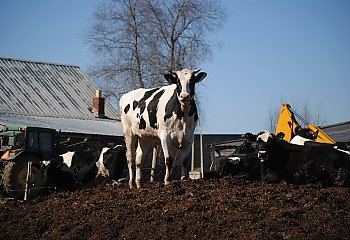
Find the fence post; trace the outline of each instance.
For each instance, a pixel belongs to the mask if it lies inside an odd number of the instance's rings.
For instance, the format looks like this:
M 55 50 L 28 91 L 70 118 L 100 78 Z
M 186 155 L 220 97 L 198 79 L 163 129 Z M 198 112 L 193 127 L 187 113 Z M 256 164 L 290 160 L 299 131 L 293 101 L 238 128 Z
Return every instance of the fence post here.
M 32 161 L 28 161 L 27 168 L 27 173 L 25 189 L 24 196 L 24 201 L 29 200 L 30 194 L 30 188 L 32 177 Z

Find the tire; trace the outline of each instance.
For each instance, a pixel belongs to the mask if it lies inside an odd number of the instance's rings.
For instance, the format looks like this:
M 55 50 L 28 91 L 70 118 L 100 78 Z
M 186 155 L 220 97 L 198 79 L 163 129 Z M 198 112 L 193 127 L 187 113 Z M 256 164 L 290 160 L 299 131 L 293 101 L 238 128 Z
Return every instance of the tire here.
M 4 187 L 9 196 L 18 199 L 24 199 L 24 195 L 26 183 L 28 164 L 29 161 L 32 161 L 32 177 L 30 189 L 30 193 L 29 198 L 33 198 L 37 196 L 43 192 L 44 181 L 43 180 L 43 175 L 40 169 L 39 163 L 40 159 L 36 156 L 31 154 L 22 154 L 17 157 L 12 161 L 7 163 L 4 169 L 3 182 Z

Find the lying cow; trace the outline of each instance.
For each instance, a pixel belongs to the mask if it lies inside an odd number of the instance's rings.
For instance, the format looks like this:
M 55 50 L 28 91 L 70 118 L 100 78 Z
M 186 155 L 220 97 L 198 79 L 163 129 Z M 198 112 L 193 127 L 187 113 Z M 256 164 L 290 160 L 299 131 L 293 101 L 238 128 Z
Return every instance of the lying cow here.
M 51 183 L 59 189 L 66 190 L 72 190 L 81 185 L 91 185 L 117 180 L 126 166 L 125 148 L 120 145 L 113 148 L 108 148 L 106 147 L 100 150 L 69 152 L 61 155 L 47 163 L 44 168 L 44 174 L 47 182 Z
M 263 132 L 258 135 L 257 140 L 259 150 L 258 155 L 262 163 L 262 179 L 268 182 L 276 182 L 282 180 L 286 180 L 289 182 L 301 184 L 310 183 L 315 183 L 323 185 L 337 185 L 350 186 L 350 155 L 344 151 L 340 151 L 331 144 L 318 144 L 314 145 L 312 142 L 303 146 L 289 143 L 283 140 L 283 135 L 282 133 L 275 135 L 268 132 Z
M 304 145 L 304 143 L 309 141 L 313 141 L 317 138 L 318 134 L 318 130 L 317 132 L 314 132 L 308 128 L 303 128 L 299 127 L 295 129 L 296 135 L 291 139 L 290 143 L 293 144 L 300 145 Z
M 169 184 L 171 169 L 175 161 L 180 161 L 182 169 L 182 179 L 187 175 L 187 169 L 184 161 L 190 152 L 194 137 L 194 132 L 198 119 L 198 115 L 195 100 L 195 85 L 206 77 L 207 74 L 199 70 L 194 70 L 182 69 L 184 70 L 171 72 L 164 75 L 165 79 L 171 84 L 162 88 L 144 89 L 137 89 L 123 95 L 120 100 L 121 121 L 127 150 L 127 157 L 129 172 L 129 187 L 133 188 L 133 166 L 135 161 L 136 169 L 136 186 L 140 189 L 141 173 L 141 166 L 144 155 L 149 146 L 157 147 L 159 144 L 162 147 L 165 161 L 165 174 L 164 181 L 165 185 Z
M 210 167 L 210 177 L 236 176 L 239 175 L 243 177 L 248 180 L 260 180 L 260 161 L 257 157 L 257 148 L 255 143 L 257 136 L 251 133 L 247 133 L 241 136 L 243 141 L 244 139 L 244 143 L 236 147 L 231 155 L 227 156 L 219 156 L 215 158 Z

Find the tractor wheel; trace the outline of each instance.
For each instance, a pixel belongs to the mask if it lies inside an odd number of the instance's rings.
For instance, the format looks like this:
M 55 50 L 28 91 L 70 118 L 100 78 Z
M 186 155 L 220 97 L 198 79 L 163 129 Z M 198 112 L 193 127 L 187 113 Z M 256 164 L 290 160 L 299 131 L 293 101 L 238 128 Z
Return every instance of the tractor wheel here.
M 16 158 L 12 161 L 7 163 L 4 169 L 3 182 L 4 187 L 8 194 L 12 197 L 16 199 L 23 199 L 26 185 L 27 172 L 28 168 L 28 161 L 32 161 L 32 176 L 30 188 L 30 193 L 29 197 L 33 198 L 39 195 L 43 191 L 41 187 L 45 186 L 44 185 L 43 176 L 40 167 L 39 162 L 39 158 L 33 155 L 29 154 L 22 154 Z

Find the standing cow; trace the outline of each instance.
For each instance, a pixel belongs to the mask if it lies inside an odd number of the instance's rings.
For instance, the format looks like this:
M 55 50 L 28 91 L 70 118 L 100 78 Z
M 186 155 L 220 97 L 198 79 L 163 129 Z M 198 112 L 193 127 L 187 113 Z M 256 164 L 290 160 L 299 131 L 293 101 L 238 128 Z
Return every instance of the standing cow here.
M 163 149 L 166 170 L 165 174 L 164 183 L 169 185 L 170 172 L 174 162 L 178 160 L 181 162 L 182 178 L 187 174 L 184 162 L 184 159 L 189 155 L 194 137 L 194 133 L 198 118 L 197 108 L 194 97 L 195 95 L 195 84 L 203 80 L 207 74 L 199 70 L 192 70 L 184 69 L 180 71 L 174 71 L 164 75 L 165 79 L 171 84 L 162 88 L 144 89 L 138 89 L 125 94 L 121 97 L 120 101 L 121 121 L 127 150 L 126 154 L 128 163 L 129 173 L 129 185 L 132 189 L 133 181 L 133 174 L 132 170 L 134 159 L 136 164 L 136 186 L 140 189 L 141 173 L 141 165 L 143 154 L 149 146 L 156 146 L 161 145 Z

